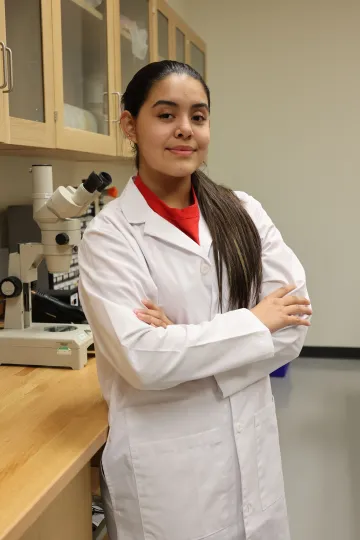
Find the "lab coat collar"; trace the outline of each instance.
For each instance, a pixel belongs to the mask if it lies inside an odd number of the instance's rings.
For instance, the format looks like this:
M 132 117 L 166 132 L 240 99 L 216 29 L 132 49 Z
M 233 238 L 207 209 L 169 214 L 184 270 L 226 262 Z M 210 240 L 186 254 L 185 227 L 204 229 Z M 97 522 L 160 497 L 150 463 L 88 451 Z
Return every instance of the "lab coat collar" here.
M 135 185 L 132 177 L 123 191 L 120 201 L 121 208 L 126 218 L 130 224 L 145 224 L 144 230 L 144 234 L 160 239 L 169 244 L 175 245 L 184 250 L 192 252 L 207 260 L 212 243 L 210 232 L 202 215 L 200 215 L 199 230 L 200 246 L 184 233 L 156 213 L 150 208 L 142 195 Z

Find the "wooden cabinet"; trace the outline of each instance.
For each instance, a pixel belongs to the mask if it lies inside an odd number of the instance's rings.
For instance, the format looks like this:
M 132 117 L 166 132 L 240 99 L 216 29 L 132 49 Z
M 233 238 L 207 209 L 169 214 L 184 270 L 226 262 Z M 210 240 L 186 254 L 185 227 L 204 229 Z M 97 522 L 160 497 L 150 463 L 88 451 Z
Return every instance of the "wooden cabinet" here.
M 39 147 L 55 147 L 53 56 L 51 3 L 47 0 L 0 0 L 0 39 L 5 45 L 6 49 L 2 46 L 0 65 L 1 78 L 5 77 L 5 83 L 0 83 L 0 87 L 6 85 L 0 92 L 0 141 L 21 145 L 29 145 Z
M 205 45 L 164 0 L 0 0 L 0 142 L 12 145 L 54 149 L 70 150 L 105 156 L 131 156 L 133 152 L 128 141 L 123 137 L 119 122 L 121 111 L 121 97 L 134 74 L 149 62 L 164 59 L 175 59 L 193 65 L 202 75 L 206 76 Z

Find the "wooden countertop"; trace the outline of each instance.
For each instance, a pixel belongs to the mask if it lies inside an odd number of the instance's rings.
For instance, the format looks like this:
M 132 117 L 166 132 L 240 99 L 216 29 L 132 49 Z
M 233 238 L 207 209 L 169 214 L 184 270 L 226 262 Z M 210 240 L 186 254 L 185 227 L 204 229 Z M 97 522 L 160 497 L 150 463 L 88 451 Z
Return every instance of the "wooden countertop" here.
M 93 357 L 86 367 L 79 371 L 51 368 L 34 368 L 19 366 L 0 366 L 0 540 L 18 540 L 21 536 L 62 490 L 76 475 L 106 441 L 108 424 L 107 419 L 107 407 L 101 395 L 97 379 L 95 359 Z

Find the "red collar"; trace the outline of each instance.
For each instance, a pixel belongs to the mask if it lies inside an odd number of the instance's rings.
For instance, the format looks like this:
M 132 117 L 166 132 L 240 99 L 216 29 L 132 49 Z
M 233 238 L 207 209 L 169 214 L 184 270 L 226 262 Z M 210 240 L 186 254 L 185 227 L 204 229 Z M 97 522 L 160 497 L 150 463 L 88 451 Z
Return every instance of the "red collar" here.
M 192 188 L 194 203 L 187 207 L 182 209 L 172 208 L 165 203 L 147 187 L 138 174 L 134 179 L 134 183 L 141 193 L 149 206 L 153 211 L 178 228 L 199 244 L 199 226 L 200 212 L 198 202 L 194 188 Z

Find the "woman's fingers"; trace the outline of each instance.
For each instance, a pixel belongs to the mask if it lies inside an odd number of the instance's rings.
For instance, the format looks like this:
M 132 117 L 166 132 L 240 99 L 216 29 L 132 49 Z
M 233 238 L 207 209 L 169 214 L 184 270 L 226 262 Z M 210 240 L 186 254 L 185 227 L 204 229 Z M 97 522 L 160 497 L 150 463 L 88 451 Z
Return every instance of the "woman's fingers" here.
M 310 307 L 302 305 L 291 305 L 286 308 L 286 312 L 289 316 L 298 315 L 312 315 L 312 310 Z
M 166 315 L 163 309 L 150 300 L 146 299 L 145 298 L 142 302 L 146 309 L 134 310 L 136 314 L 141 313 L 145 314 L 149 314 L 156 319 L 160 319 L 165 324 L 164 328 L 165 327 L 169 325 L 172 325 L 173 323 Z
M 146 299 L 145 299 L 141 301 L 144 306 L 149 309 L 154 310 L 159 310 L 160 308 L 155 303 L 150 300 Z
M 291 285 L 287 285 L 280 288 L 276 290 L 272 293 L 267 296 L 267 298 L 278 299 L 282 304 L 286 306 L 295 304 L 304 305 L 310 305 L 310 302 L 308 298 L 288 294 L 297 288 L 297 286 L 292 284 Z
M 167 324 L 162 320 L 148 313 L 143 313 L 138 310 L 135 311 L 135 312 L 138 319 L 152 326 L 157 328 L 160 327 L 166 328 Z
M 162 319 L 164 318 L 163 314 L 160 310 L 150 309 L 135 309 L 134 311 L 136 315 L 140 314 L 144 314 L 149 315 L 157 319 Z
M 289 294 L 289 293 L 295 289 L 296 289 L 296 285 L 292 284 L 278 288 L 266 297 L 271 298 L 282 298 Z
M 297 316 L 289 316 L 288 318 L 289 320 L 288 325 L 291 326 L 311 326 L 311 322 L 307 319 Z
M 167 317 L 162 309 L 153 302 L 147 299 L 141 301 L 145 307 L 145 309 L 135 309 L 134 312 L 139 319 L 140 320 L 154 327 L 161 327 L 165 328 L 172 323 Z
M 282 299 L 281 302 L 284 306 L 299 305 L 310 305 L 310 300 L 304 297 L 294 296 L 290 295 Z

